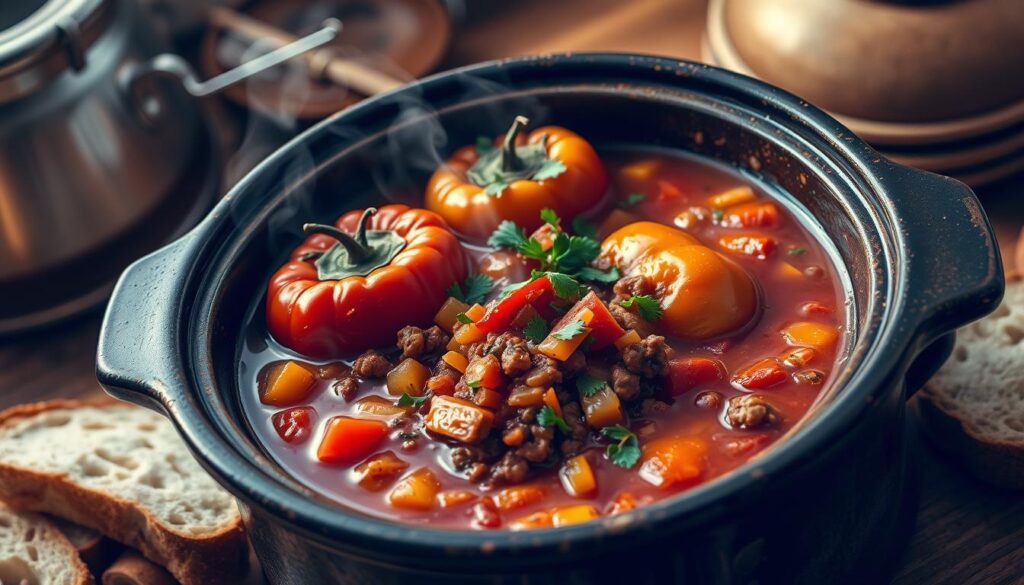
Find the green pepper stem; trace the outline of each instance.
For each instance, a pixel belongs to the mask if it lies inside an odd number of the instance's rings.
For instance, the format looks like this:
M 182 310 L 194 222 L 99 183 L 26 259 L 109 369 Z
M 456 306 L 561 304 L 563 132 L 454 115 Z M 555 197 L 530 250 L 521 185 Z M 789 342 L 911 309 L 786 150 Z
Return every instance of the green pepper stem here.
M 354 237 L 348 233 L 334 226 L 324 224 L 308 223 L 303 225 L 303 231 L 308 234 L 320 234 L 327 235 L 338 241 L 346 250 L 352 265 L 361 263 L 371 256 L 373 252 L 367 241 L 366 230 L 369 218 L 377 212 L 376 208 L 371 207 L 366 209 L 360 217 L 357 231 Z
M 523 163 L 518 156 L 516 152 L 516 139 L 521 130 L 529 123 L 529 119 L 524 116 L 516 116 L 511 126 L 507 132 L 502 147 L 502 172 L 507 174 L 516 173 L 523 169 Z

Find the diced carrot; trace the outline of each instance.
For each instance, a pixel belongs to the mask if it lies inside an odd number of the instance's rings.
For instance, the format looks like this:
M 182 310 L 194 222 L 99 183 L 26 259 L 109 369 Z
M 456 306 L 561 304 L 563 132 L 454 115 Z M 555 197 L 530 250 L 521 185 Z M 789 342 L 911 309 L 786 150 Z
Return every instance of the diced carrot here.
M 481 341 L 486 337 L 486 333 L 481 330 L 476 323 L 469 323 L 457 328 L 453 336 L 452 341 L 462 346 L 464 346 Z M 448 349 L 454 349 L 450 343 Z
M 637 216 L 627 211 L 616 208 L 609 212 L 605 219 L 601 223 L 598 229 L 598 233 L 600 238 L 606 237 L 621 228 L 632 223 L 639 221 Z
M 817 301 L 811 301 L 802 304 L 799 309 L 800 313 L 806 316 L 813 316 L 817 315 L 824 316 L 831 316 L 835 312 L 833 307 Z
M 600 514 L 594 506 L 586 504 L 559 507 L 552 510 L 552 526 L 557 527 L 566 526 L 586 522 L 600 517 Z
M 521 485 L 502 489 L 495 493 L 492 498 L 495 505 L 500 512 L 507 512 L 522 508 L 539 502 L 543 500 L 545 494 L 543 489 L 537 486 L 531 485 Z
M 607 385 L 589 396 L 581 395 L 580 399 L 587 424 L 594 429 L 599 429 L 621 423 L 623 419 L 621 404 L 617 395 Z
M 446 347 L 447 350 L 452 351 L 462 351 L 463 345 L 453 336 Z
M 360 399 L 354 405 L 354 410 L 356 414 L 366 416 L 391 417 L 401 415 L 407 413 L 407 408 L 396 406 L 393 401 L 380 396 L 375 396 L 371 395 Z
M 414 358 L 406 358 L 387 373 L 386 384 L 389 394 L 400 396 L 405 393 L 414 396 L 419 396 L 423 394 L 426 383 L 430 375 L 431 370 Z
M 468 384 L 479 384 L 479 387 L 494 389 L 500 387 L 504 382 L 501 365 L 497 357 L 492 354 L 485 354 L 485 355 L 473 358 L 468 364 L 465 371 L 464 377 Z
M 470 307 L 466 304 L 453 297 L 449 297 L 436 314 L 434 318 L 434 322 L 441 327 L 449 332 L 453 331 L 457 322 L 457 315 L 466 312 Z
M 579 333 L 569 339 L 561 339 L 557 336 L 564 329 L 577 322 L 581 322 L 586 325 L 593 320 L 594 314 L 589 308 L 584 308 L 574 314 L 572 320 L 568 320 L 564 317 L 552 328 L 551 332 L 547 337 L 537 348 L 539 352 L 559 361 L 564 361 L 568 359 L 591 333 L 591 329 L 585 326 Z
M 448 490 L 438 494 L 437 498 L 439 503 L 442 508 L 449 508 L 465 504 L 476 500 L 477 496 L 474 492 L 465 490 Z
M 620 352 L 630 345 L 641 342 L 642 340 L 638 332 L 633 329 L 631 329 L 618 338 L 615 342 L 615 346 Z
M 555 228 L 548 223 L 544 223 L 531 234 L 530 238 L 537 240 L 541 244 L 542 250 L 546 251 L 550 250 L 554 242 L 554 236 L 556 232 Z
M 835 326 L 812 322 L 798 322 L 788 325 L 782 332 L 784 337 L 789 344 L 797 346 L 810 347 L 822 351 L 828 351 L 833 347 L 838 339 L 839 333 Z
M 781 383 L 788 379 L 788 376 L 777 358 L 765 358 L 736 373 L 733 378 L 734 382 L 748 389 L 764 389 Z
M 369 420 L 338 416 L 332 418 L 327 425 L 325 433 L 317 452 L 317 456 L 320 461 L 328 464 L 351 465 L 364 459 L 375 451 L 388 434 L 388 427 L 385 422 L 378 420 Z
M 804 274 L 801 270 L 790 263 L 785 261 L 779 261 L 775 270 L 779 277 L 788 281 L 800 281 L 806 278 Z
M 622 178 L 637 182 L 649 181 L 660 168 L 662 164 L 661 160 L 657 158 L 650 159 L 644 159 L 624 165 L 618 169 L 618 173 Z
M 724 376 L 724 368 L 718 360 L 704 357 L 683 357 L 670 360 L 668 365 L 669 371 L 669 388 L 672 396 L 678 396 L 707 383 L 720 379 Z
M 457 351 L 448 351 L 442 356 L 442 360 L 450 366 L 461 373 L 465 373 L 466 369 L 468 365 L 468 361 L 466 357 Z
M 374 492 L 382 490 L 389 485 L 408 468 L 409 464 L 398 457 L 391 451 L 385 451 L 374 456 L 355 467 L 354 472 L 358 485 L 368 491 Z
M 496 410 L 500 407 L 504 400 L 504 396 L 499 392 L 495 390 L 487 388 L 480 388 L 475 390 L 472 401 L 478 405 L 492 410 Z
M 628 492 L 621 492 L 617 494 L 609 505 L 606 511 L 606 515 L 613 515 L 627 512 L 636 508 L 637 506 L 637 502 L 634 496 Z
M 425 468 L 420 468 L 405 477 L 397 483 L 388 495 L 388 501 L 394 507 L 412 510 L 423 511 L 429 510 L 434 506 L 436 497 L 440 489 L 440 484 L 432 472 Z
M 720 224 L 725 227 L 736 228 L 770 228 L 779 225 L 779 210 L 773 202 L 761 201 L 737 205 L 726 210 Z
M 816 352 L 812 349 L 804 347 L 797 347 L 785 351 L 780 357 L 784 365 L 793 368 L 798 368 L 804 366 L 815 358 Z
M 642 461 L 638 474 L 642 479 L 655 486 L 663 489 L 685 487 L 699 482 L 706 470 L 707 443 L 695 437 L 665 437 L 646 444 L 642 447 Z
M 511 406 L 516 407 L 527 407 L 540 406 L 544 404 L 544 397 L 545 391 L 542 387 L 516 386 L 510 393 L 507 399 L 507 403 Z
M 261 400 L 264 404 L 281 407 L 294 405 L 304 399 L 312 388 L 316 380 L 316 376 L 310 368 L 295 361 L 290 360 L 272 365 L 264 379 L 264 390 L 261 396 Z
M 288 444 L 299 444 L 303 442 L 311 435 L 315 413 L 314 409 L 310 407 L 297 407 L 275 413 L 272 417 L 272 423 L 280 438 Z
M 591 291 L 572 307 L 551 330 L 556 331 L 563 326 L 581 319 L 591 330 L 591 341 L 590 349 L 599 350 L 612 344 L 626 332 L 612 315 L 608 308 L 595 292 Z
M 766 259 L 771 252 L 775 249 L 776 243 L 774 239 L 766 236 L 752 235 L 730 236 L 726 235 L 719 238 L 719 245 L 731 252 L 742 255 L 754 257 L 760 259 Z
M 713 208 L 723 209 L 742 204 L 754 201 L 757 197 L 752 188 L 748 186 L 742 185 L 728 190 L 719 194 L 709 197 L 708 201 L 708 205 Z
M 449 396 L 434 396 L 431 401 L 431 407 L 425 419 L 425 427 L 431 431 L 465 443 L 475 443 L 487 435 L 493 423 L 493 413 L 470 402 Z
M 558 416 L 562 416 L 562 410 L 554 388 L 550 387 L 544 394 L 543 399 L 544 403 L 550 407 Z
M 552 527 L 552 517 L 550 512 L 544 511 L 538 511 L 523 517 L 521 517 L 509 523 L 508 528 L 514 531 L 530 530 L 542 528 L 548 528 Z
M 483 305 L 479 304 L 475 304 L 465 311 L 465 316 L 472 320 L 476 322 L 480 321 L 486 313 L 486 309 Z
M 559 472 L 559 477 L 562 485 L 568 495 L 576 497 L 588 497 L 594 494 L 597 488 L 597 483 L 589 462 L 585 456 L 581 454 L 565 460 Z

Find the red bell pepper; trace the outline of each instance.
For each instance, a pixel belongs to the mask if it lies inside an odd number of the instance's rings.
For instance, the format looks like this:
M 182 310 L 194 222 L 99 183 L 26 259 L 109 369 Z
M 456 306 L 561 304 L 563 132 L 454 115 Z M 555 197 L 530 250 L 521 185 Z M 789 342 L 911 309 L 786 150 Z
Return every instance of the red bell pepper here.
M 671 396 L 679 396 L 701 385 L 721 378 L 724 373 L 724 369 L 718 360 L 702 357 L 683 357 L 670 360 L 668 365 L 669 369 L 669 387 Z
M 531 305 L 541 313 L 549 312 L 547 308 L 554 298 L 554 290 L 550 281 L 547 276 L 542 276 L 520 287 L 491 307 L 481 320 L 476 323 L 477 328 L 484 333 L 499 333 L 508 329 L 519 313 L 525 306 Z
M 585 309 L 589 309 L 593 313 L 593 317 L 588 326 L 591 330 L 590 336 L 593 340 L 588 349 L 597 350 L 609 346 L 625 334 L 625 330 L 621 327 L 595 292 L 591 291 L 572 307 L 551 331 L 558 331 L 563 326 L 577 320 L 579 313 Z

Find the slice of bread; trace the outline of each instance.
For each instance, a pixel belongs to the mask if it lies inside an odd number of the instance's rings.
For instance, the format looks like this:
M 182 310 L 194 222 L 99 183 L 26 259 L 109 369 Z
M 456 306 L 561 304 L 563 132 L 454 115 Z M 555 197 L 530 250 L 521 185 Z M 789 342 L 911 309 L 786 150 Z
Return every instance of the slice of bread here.
M 111 563 L 124 547 L 120 544 L 108 539 L 97 530 L 85 527 L 56 516 L 47 516 L 47 520 L 54 524 L 59 531 L 69 540 L 76 549 L 80 558 L 94 574 L 98 574 Z
M 50 522 L 40 515 L 11 509 L 0 501 L 0 585 L 91 585 L 95 581 L 70 541 Z
M 240 516 L 233 498 L 213 481 L 194 460 L 170 423 L 153 412 L 120 402 L 52 401 L 15 407 L 0 413 L 0 497 L 15 507 L 49 513 L 98 530 L 109 537 L 141 551 L 148 558 L 161 565 L 184 584 L 236 582 L 246 567 L 247 548 Z
M 1000 306 L 990 315 L 959 330 L 953 355 L 921 391 L 917 406 L 928 435 L 938 447 L 956 457 L 979 478 L 1002 487 L 1024 489 L 1024 279 L 1017 274 L 1007 278 L 1006 294 Z

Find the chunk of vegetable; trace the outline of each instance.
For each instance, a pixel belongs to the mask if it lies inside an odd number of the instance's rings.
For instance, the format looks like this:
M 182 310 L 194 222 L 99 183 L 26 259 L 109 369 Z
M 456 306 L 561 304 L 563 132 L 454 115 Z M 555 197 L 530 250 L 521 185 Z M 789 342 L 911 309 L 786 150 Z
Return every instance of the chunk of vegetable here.
M 651 158 L 649 159 L 644 159 L 624 165 L 618 169 L 618 173 L 621 178 L 639 183 L 645 182 L 653 178 L 655 173 L 661 168 L 662 162 L 659 158 Z
M 488 388 L 480 388 L 475 391 L 471 401 L 478 405 L 493 410 L 497 410 L 501 405 L 504 400 L 504 396 L 498 391 Z
M 442 356 L 442 360 L 454 369 L 461 373 L 465 372 L 468 365 L 468 360 L 464 355 L 456 351 L 448 351 Z
M 406 394 L 413 396 L 422 396 L 427 380 L 430 376 L 430 369 L 414 358 L 406 358 L 387 373 L 386 383 L 389 394 L 399 396 Z
M 590 497 L 597 491 L 597 482 L 588 460 L 584 455 L 580 454 L 565 460 L 559 472 L 559 477 L 562 485 L 568 495 L 576 497 Z
M 427 429 L 435 433 L 446 436 L 464 443 L 475 443 L 487 435 L 493 423 L 494 416 L 492 412 L 467 401 L 448 396 L 435 396 L 431 401 L 431 407 L 425 418 L 425 425 Z
M 273 364 L 264 379 L 264 390 L 261 396 L 261 402 L 268 405 L 283 407 L 293 405 L 303 400 L 312 388 L 316 380 L 316 376 L 311 368 L 292 360 Z
M 382 490 L 395 481 L 410 465 L 398 457 L 391 451 L 385 451 L 374 456 L 355 467 L 354 472 L 358 485 L 367 491 L 376 492 Z
M 708 201 L 708 205 L 713 208 L 723 209 L 742 204 L 754 201 L 757 197 L 752 188 L 748 186 L 742 185 L 728 190 L 722 193 L 709 197 Z
M 724 368 L 718 360 L 704 357 L 681 357 L 669 360 L 669 388 L 672 396 L 678 396 L 700 386 L 724 377 Z
M 546 275 L 532 281 L 515 290 L 491 307 L 477 325 L 482 333 L 499 333 L 507 330 L 520 312 L 525 306 L 530 305 L 543 314 L 554 297 L 554 288 Z
M 492 499 L 497 509 L 503 512 L 507 512 L 522 508 L 539 502 L 543 500 L 545 494 L 543 489 L 537 486 L 531 485 L 521 485 L 502 489 L 495 493 Z
M 587 326 L 594 317 L 594 312 L 587 308 L 583 309 L 575 314 L 572 319 L 568 321 L 564 316 L 552 329 L 548 336 L 537 348 L 539 352 L 552 358 L 561 361 L 567 360 L 590 334 L 592 330 Z M 583 324 L 578 333 L 568 339 L 562 339 L 571 328 L 576 327 L 579 322 Z
M 325 433 L 317 452 L 318 459 L 323 463 L 343 465 L 352 465 L 364 459 L 375 451 L 388 434 L 388 426 L 383 421 L 352 418 L 343 416 L 332 417 L 327 424 Z
M 442 508 L 449 508 L 465 504 L 476 500 L 477 496 L 474 492 L 466 490 L 450 490 L 439 493 L 437 497 L 438 502 Z
M 469 305 L 453 297 L 449 297 L 436 314 L 434 318 L 434 322 L 441 327 L 449 332 L 453 331 L 457 322 L 457 317 L 460 313 L 464 313 L 469 309 Z
M 552 516 L 550 512 L 544 511 L 539 511 L 517 519 L 509 523 L 508 528 L 514 531 L 518 531 L 552 527 Z
M 398 406 L 392 401 L 380 396 L 367 396 L 357 401 L 354 406 L 355 413 L 363 416 L 392 417 L 404 414 L 408 411 L 406 408 Z
M 607 385 L 589 396 L 580 394 L 580 399 L 588 426 L 594 429 L 599 429 L 621 423 L 624 419 L 620 401 L 617 395 Z
M 643 447 L 642 463 L 638 473 L 641 478 L 651 484 L 662 489 L 686 487 L 698 483 L 704 475 L 707 465 L 706 459 L 708 447 L 706 442 L 696 437 L 666 437 L 646 443 Z
M 811 362 L 816 356 L 816 352 L 812 349 L 804 347 L 797 347 L 784 352 L 780 357 L 785 365 L 792 368 L 799 368 Z
M 486 333 L 480 329 L 476 323 L 470 323 L 461 326 L 456 330 L 448 347 L 450 349 L 457 349 L 458 346 L 464 346 L 481 341 L 486 338 Z M 458 344 L 454 348 L 452 344 Z
M 527 407 L 540 406 L 544 404 L 544 397 L 545 391 L 542 387 L 518 386 L 512 390 L 507 399 L 507 404 L 514 407 Z
M 733 382 L 748 389 L 765 389 L 783 382 L 788 378 L 788 376 L 777 358 L 765 358 L 736 373 L 733 378 Z
M 723 248 L 731 252 L 742 255 L 754 257 L 760 259 L 766 259 L 776 246 L 775 240 L 771 237 L 755 235 L 744 235 L 740 236 L 722 236 L 719 240 L 719 245 Z
M 586 504 L 558 507 L 552 510 L 552 526 L 557 527 L 566 526 L 586 522 L 600 517 L 600 514 L 594 506 Z
M 591 314 L 590 319 L 583 322 L 591 329 L 592 342 L 588 349 L 598 350 L 613 344 L 626 333 L 613 316 L 605 304 L 593 290 L 572 307 L 552 330 L 557 331 L 559 326 L 584 318 L 584 310 L 589 310 Z
M 801 305 L 799 309 L 800 313 L 806 316 L 812 316 L 817 315 L 830 316 L 835 312 L 833 307 L 816 301 L 809 301 Z
M 780 216 L 778 208 L 774 203 L 765 201 L 737 205 L 726 210 L 720 224 L 726 227 L 735 228 L 770 228 L 778 225 Z
M 620 352 L 625 350 L 625 348 L 631 345 L 642 341 L 641 337 L 637 331 L 633 329 L 631 329 L 615 340 L 615 346 Z
M 763 433 L 749 435 L 727 439 L 723 444 L 723 450 L 730 455 L 737 457 L 747 455 L 771 442 L 771 436 Z
M 657 182 L 657 187 L 655 191 L 654 200 L 661 202 L 676 200 L 683 196 L 683 191 L 675 184 L 667 180 L 659 179 Z
M 551 387 L 544 393 L 543 402 L 547 405 L 559 416 L 563 416 L 561 407 L 555 391 L 553 387 Z
M 634 496 L 628 492 L 619 492 L 609 505 L 606 511 L 606 515 L 613 515 L 627 512 L 636 508 L 637 506 L 637 502 Z
M 789 281 L 801 281 L 805 279 L 805 275 L 800 269 L 785 261 L 780 261 L 777 265 L 775 272 L 781 279 Z
M 297 407 L 275 413 L 272 417 L 272 423 L 277 433 L 282 440 L 290 444 L 299 444 L 305 441 L 311 435 L 315 410 L 310 407 Z
M 782 332 L 785 339 L 790 345 L 815 348 L 820 351 L 827 351 L 834 347 L 839 335 L 837 328 L 831 325 L 812 322 L 799 322 L 788 325 Z
M 467 383 L 484 388 L 494 389 L 500 387 L 504 382 L 501 365 L 497 357 L 492 354 L 484 354 L 486 355 L 475 357 L 469 361 L 465 371 L 464 377 Z
M 440 484 L 432 472 L 426 468 L 420 468 L 400 480 L 394 487 L 388 495 L 388 501 L 394 507 L 411 510 L 424 511 L 431 509 L 435 504 L 435 499 L 440 489 Z

